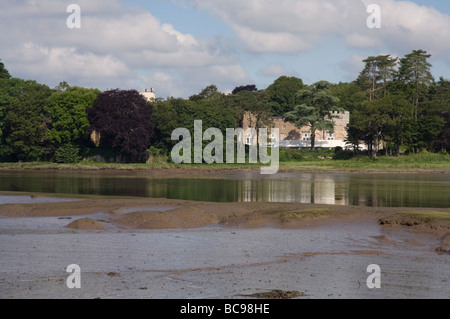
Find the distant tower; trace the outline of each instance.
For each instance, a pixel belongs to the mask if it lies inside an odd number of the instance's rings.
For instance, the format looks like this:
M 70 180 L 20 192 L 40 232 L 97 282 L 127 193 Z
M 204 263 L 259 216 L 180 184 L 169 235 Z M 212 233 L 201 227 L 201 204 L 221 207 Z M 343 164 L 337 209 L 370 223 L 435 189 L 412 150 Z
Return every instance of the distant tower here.
M 147 89 L 144 90 L 144 92 L 140 92 L 141 95 L 145 98 L 147 102 L 154 101 L 156 100 L 156 96 L 155 92 L 153 88 L 151 88 L 150 91 Z

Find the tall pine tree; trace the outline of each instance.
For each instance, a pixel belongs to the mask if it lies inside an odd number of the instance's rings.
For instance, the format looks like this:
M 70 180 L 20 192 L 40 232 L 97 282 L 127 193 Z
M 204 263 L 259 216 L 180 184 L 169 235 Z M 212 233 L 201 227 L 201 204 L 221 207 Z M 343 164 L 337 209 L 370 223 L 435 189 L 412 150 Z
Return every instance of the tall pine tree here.
M 429 87 L 434 83 L 434 79 L 430 71 L 431 65 L 427 60 L 432 56 L 423 50 L 415 50 L 411 53 L 404 56 L 406 57 L 400 59 L 400 65 L 397 76 L 397 80 L 403 84 L 408 92 L 411 103 L 415 105 L 414 117 L 417 122 L 418 111 L 420 100 L 428 91 Z

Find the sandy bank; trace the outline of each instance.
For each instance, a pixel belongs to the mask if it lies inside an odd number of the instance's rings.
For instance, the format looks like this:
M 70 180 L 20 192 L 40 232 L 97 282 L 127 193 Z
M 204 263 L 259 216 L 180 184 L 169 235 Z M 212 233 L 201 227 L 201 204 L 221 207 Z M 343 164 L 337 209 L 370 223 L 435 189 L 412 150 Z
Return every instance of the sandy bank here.
M 0 216 L 16 218 L 23 217 L 44 217 L 85 216 L 103 212 L 109 217 L 105 224 L 108 228 L 108 224 L 123 228 L 136 229 L 181 229 L 201 227 L 215 225 L 252 228 L 264 227 L 293 228 L 311 227 L 336 222 L 360 222 L 364 221 L 381 224 L 385 227 L 405 227 L 422 232 L 429 232 L 444 236 L 450 229 L 450 209 L 439 209 L 433 210 L 425 209 L 387 208 L 352 206 L 319 205 L 295 203 L 222 203 L 164 199 L 142 198 L 101 198 L 87 196 L 78 201 L 38 203 L 30 204 L 8 204 L 0 205 Z

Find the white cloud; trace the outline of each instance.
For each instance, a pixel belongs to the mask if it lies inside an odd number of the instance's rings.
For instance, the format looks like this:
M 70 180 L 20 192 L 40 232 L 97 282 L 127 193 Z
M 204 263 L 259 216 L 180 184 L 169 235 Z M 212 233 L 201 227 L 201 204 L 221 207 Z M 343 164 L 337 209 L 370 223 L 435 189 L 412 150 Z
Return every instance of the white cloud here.
M 258 73 L 263 76 L 272 77 L 279 77 L 288 73 L 286 69 L 282 66 L 274 65 L 272 64 L 268 66 L 259 70 Z
M 450 49 L 450 17 L 430 7 L 420 6 L 410 1 L 382 0 L 377 1 L 381 8 L 382 29 L 369 29 L 366 22 L 370 15 L 367 11 L 367 7 L 373 0 L 268 0 L 264 1 L 256 0 L 248 0 L 244 1 L 236 0 L 223 1 L 219 0 L 191 0 L 199 8 L 208 10 L 231 26 L 242 42 L 246 43 L 248 49 L 255 52 L 281 53 L 298 52 L 314 49 L 326 36 L 333 35 L 342 39 L 345 44 L 352 48 L 363 48 L 390 49 L 402 51 L 423 48 L 436 55 L 447 56 Z
M 343 70 L 348 81 L 352 81 L 358 77 L 360 72 L 364 69 L 364 64 L 363 60 L 367 58 L 357 54 L 354 54 L 347 60 L 341 63 L 339 67 Z
M 71 84 L 103 88 L 137 88 L 154 87 L 160 96 L 188 96 L 213 83 L 223 90 L 230 90 L 236 86 L 259 82 L 250 77 L 243 63 L 248 62 L 250 70 L 255 70 L 255 77 L 276 77 L 287 73 L 282 64 L 290 70 L 309 70 L 321 59 L 326 64 L 327 54 L 333 55 L 333 61 L 345 54 L 340 65 L 334 61 L 335 72 L 344 70 L 353 75 L 365 57 L 385 52 L 403 55 L 414 49 L 423 49 L 442 61 L 450 61 L 450 17 L 430 7 L 420 6 L 411 1 L 383 0 L 376 1 L 382 9 L 382 29 L 369 29 L 366 24 L 369 15 L 366 8 L 373 0 L 196 0 L 171 0 L 180 5 L 203 10 L 221 20 L 233 30 L 238 39 L 220 34 L 213 38 L 201 37 L 178 28 L 182 23 L 164 23 L 149 11 L 129 4 L 122 0 L 76 0 L 82 11 L 81 29 L 68 29 L 66 25 L 68 2 L 57 0 L 0 0 L 0 57 L 12 75 L 35 80 L 53 86 L 64 80 Z M 334 47 L 323 43 L 331 39 Z M 316 55 L 314 50 L 328 50 Z M 301 74 L 306 79 L 314 74 Z M 325 78 L 333 76 L 327 74 L 328 70 L 323 73 Z M 301 55 L 296 55 L 307 51 L 312 53 Z M 292 65 L 287 65 L 286 61 L 291 61 Z
M 14 76 L 32 78 L 49 85 L 55 85 L 64 80 L 73 85 L 118 87 L 125 88 L 130 85 L 139 85 L 143 80 L 148 87 L 148 80 L 154 80 L 153 86 L 163 95 L 180 94 L 191 94 L 194 86 L 197 90 L 200 84 L 192 81 L 192 74 L 206 70 L 212 70 L 208 75 L 210 81 L 221 81 L 230 82 L 244 78 L 244 71 L 234 58 L 221 53 L 217 46 L 176 29 L 173 25 L 161 22 L 149 12 L 141 8 L 133 7 L 125 7 L 122 1 L 116 0 L 76 1 L 81 9 L 81 29 L 69 29 L 66 24 L 67 17 L 71 14 L 66 12 L 67 3 L 57 0 L 3 0 L 0 4 L 0 29 L 9 31 L 0 33 L 0 57 Z M 165 68 L 165 77 L 162 77 L 161 68 Z

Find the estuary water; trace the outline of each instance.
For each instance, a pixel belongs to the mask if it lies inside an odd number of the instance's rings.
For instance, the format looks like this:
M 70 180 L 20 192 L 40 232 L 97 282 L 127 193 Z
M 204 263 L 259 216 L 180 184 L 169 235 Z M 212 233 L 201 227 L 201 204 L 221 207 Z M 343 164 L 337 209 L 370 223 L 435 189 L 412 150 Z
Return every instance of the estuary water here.
M 134 176 L 121 176 L 82 172 L 71 173 L 57 172 L 0 172 L 0 191 L 27 192 L 34 192 L 50 194 L 86 194 L 162 198 L 219 202 L 289 202 L 342 205 L 385 207 L 426 207 L 443 208 L 450 207 L 450 175 L 438 174 L 346 174 L 282 173 L 266 176 L 255 173 L 241 173 L 225 175 L 209 178 L 153 178 Z

